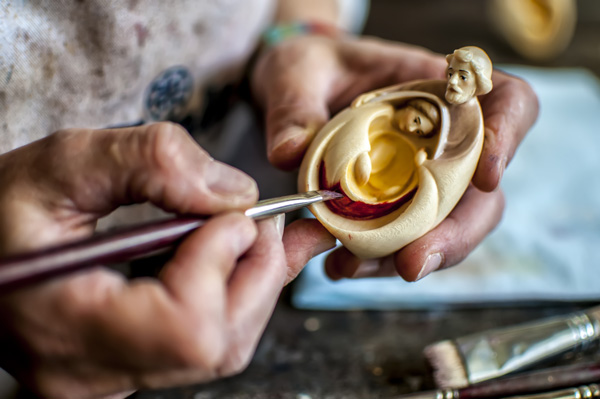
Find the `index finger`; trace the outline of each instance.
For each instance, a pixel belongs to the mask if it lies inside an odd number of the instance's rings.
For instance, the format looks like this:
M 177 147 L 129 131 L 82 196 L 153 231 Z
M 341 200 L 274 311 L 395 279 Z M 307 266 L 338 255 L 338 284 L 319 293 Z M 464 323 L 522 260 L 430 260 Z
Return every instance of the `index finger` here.
M 229 280 L 227 290 L 227 326 L 229 338 L 227 355 L 219 371 L 220 375 L 225 376 L 241 371 L 251 359 L 260 337 L 271 315 L 284 284 L 287 270 L 285 254 L 281 238 L 283 227 L 283 215 L 275 218 L 264 220 L 258 223 L 259 233 L 257 240 L 241 260 Z
M 493 90 L 488 94 L 479 98 L 483 113 L 485 128 L 485 138 L 481 156 L 473 178 L 473 183 L 478 189 L 488 192 L 495 190 L 501 179 L 507 165 L 513 157 L 517 148 L 537 118 L 539 107 L 537 96 L 529 85 L 524 81 L 518 78 L 499 71 L 494 71 L 492 77 L 494 84 Z

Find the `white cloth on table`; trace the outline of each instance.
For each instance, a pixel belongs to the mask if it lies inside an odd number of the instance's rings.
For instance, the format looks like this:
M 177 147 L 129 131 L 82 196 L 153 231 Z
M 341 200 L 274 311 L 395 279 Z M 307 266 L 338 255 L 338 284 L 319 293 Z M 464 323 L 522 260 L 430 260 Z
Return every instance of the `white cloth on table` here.
M 459 306 L 483 306 L 510 301 L 528 302 L 549 301 L 600 301 L 600 274 L 597 269 L 600 265 L 600 104 L 600 83 L 594 75 L 583 69 L 549 69 L 514 66 L 499 67 L 530 82 L 540 99 L 540 114 L 538 120 L 519 148 L 515 157 L 507 169 L 502 184 L 506 199 L 506 209 L 501 223 L 467 259 L 458 266 L 437 272 L 416 283 L 408 283 L 398 278 L 329 281 L 323 272 L 324 255 L 312 260 L 298 279 L 293 294 L 293 304 L 300 308 L 325 309 L 416 309 L 442 305 Z

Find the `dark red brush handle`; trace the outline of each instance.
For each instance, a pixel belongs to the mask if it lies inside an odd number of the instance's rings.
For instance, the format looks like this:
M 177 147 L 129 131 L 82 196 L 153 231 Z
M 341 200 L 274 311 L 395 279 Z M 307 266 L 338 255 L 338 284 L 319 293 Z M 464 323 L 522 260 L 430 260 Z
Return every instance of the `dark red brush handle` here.
M 484 382 L 459 390 L 459 399 L 503 398 L 521 395 L 530 394 L 564 388 L 574 387 L 583 384 L 587 384 L 600 382 L 600 364 L 592 362 L 590 363 L 577 363 L 572 365 L 562 366 L 519 374 L 509 377 Z
M 23 255 L 0 259 L 0 293 L 22 285 L 47 279 L 47 278 L 99 265 L 126 261 L 172 245 L 189 233 L 204 224 L 205 220 L 197 218 L 173 218 L 135 226 L 127 229 L 96 235 L 84 240 Z
M 9 289 L 55 276 L 98 265 L 128 261 L 132 259 L 172 245 L 185 236 L 205 223 L 203 217 L 185 217 L 161 220 L 111 232 L 96 235 L 84 240 L 0 260 L 0 294 Z M 341 194 L 325 190 L 321 190 L 261 200 L 253 207 L 245 211 L 245 215 L 256 220 L 299 209 L 314 203 L 340 198 Z

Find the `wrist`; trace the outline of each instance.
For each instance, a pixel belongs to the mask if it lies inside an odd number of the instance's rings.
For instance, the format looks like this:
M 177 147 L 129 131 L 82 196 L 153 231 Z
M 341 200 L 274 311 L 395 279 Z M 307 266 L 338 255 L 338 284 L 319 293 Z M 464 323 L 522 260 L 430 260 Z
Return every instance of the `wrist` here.
M 346 31 L 332 24 L 326 23 L 319 21 L 290 21 L 273 25 L 265 30 L 262 37 L 264 47 L 268 48 L 273 47 L 284 41 L 297 37 L 313 35 L 330 37 L 333 38 L 339 38 L 347 35 Z
M 357 33 L 361 32 L 369 12 L 370 6 L 370 0 L 279 0 L 275 20 L 278 23 L 282 23 L 294 21 L 317 21 L 338 27 L 347 32 Z
M 274 21 L 275 24 L 284 24 L 299 21 L 317 21 L 321 23 L 335 26 L 339 26 L 339 19 L 340 15 L 339 10 L 340 0 L 277 0 L 277 10 Z

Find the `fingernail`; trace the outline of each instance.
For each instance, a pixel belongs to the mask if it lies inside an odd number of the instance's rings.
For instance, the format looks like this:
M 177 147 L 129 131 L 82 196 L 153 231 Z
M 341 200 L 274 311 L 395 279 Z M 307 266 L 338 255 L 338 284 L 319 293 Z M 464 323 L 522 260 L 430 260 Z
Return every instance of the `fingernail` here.
M 245 173 L 235 168 L 218 161 L 211 161 L 207 169 L 208 179 L 208 188 L 213 192 L 219 195 L 229 195 L 249 197 L 252 196 L 256 196 L 257 188 L 255 181 Z
M 282 238 L 284 233 L 285 223 L 285 214 L 279 214 L 275 216 L 274 215 L 273 220 L 275 225 L 278 232 L 280 238 Z
M 359 278 L 370 277 L 374 275 L 378 272 L 380 268 L 380 264 L 379 259 L 371 259 L 362 261 L 361 262 L 355 271 L 351 278 Z
M 439 268 L 442 264 L 443 260 L 443 255 L 440 253 L 433 253 L 428 256 L 415 281 L 417 281 L 423 278 Z
M 309 135 L 306 129 L 299 126 L 291 126 L 280 132 L 274 137 L 270 147 L 270 152 L 274 151 L 285 144 L 291 142 L 298 141 L 298 142 L 306 140 Z

